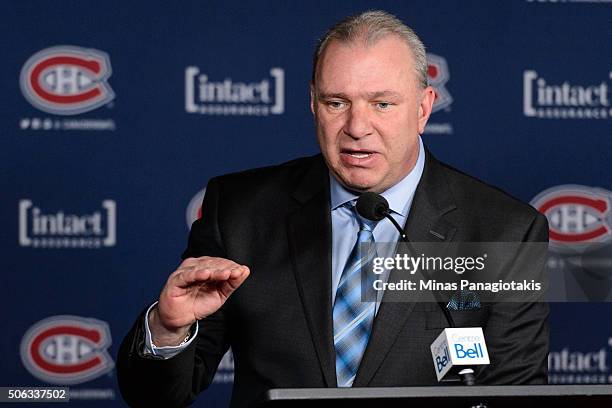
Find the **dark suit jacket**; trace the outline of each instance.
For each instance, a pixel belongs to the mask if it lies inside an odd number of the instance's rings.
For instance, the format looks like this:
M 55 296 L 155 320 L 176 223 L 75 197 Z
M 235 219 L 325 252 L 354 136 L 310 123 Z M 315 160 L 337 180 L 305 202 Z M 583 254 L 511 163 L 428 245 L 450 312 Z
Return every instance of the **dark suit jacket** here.
M 215 178 L 209 182 L 203 205 L 203 218 L 194 223 L 184 257 L 215 256 L 228 258 L 251 268 L 251 275 L 218 312 L 200 321 L 198 338 L 182 353 L 168 360 L 143 356 L 143 318 L 142 314 L 121 345 L 117 364 L 120 389 L 126 401 L 133 406 L 185 406 L 211 383 L 219 361 L 230 346 L 234 352 L 235 370 L 232 406 L 248 406 L 269 388 L 336 387 L 335 356 L 332 335 L 331 274 L 331 221 L 328 172 L 321 155 L 274 166 Z M 548 241 L 547 220 L 532 208 L 485 184 L 439 162 L 427 151 L 424 172 L 416 191 L 405 229 L 409 239 L 415 242 L 456 241 L 501 242 Z M 381 303 L 354 386 L 400 386 L 437 384 L 429 346 L 447 323 L 437 303 Z M 491 364 L 477 374 L 477 384 L 540 384 L 546 382 L 548 344 L 547 305 L 542 303 L 484 304 L 480 310 L 451 311 L 457 326 L 480 326 L 484 328 Z

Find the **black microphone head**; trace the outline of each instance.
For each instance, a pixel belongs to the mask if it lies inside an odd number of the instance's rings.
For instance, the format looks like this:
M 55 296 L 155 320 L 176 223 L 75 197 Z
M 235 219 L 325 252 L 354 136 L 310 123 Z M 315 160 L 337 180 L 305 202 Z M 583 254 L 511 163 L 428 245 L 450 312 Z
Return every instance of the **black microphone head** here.
M 379 194 L 371 192 L 367 192 L 360 195 L 356 203 L 356 209 L 359 215 L 367 219 L 374 221 L 381 221 L 389 212 L 389 205 L 386 199 Z

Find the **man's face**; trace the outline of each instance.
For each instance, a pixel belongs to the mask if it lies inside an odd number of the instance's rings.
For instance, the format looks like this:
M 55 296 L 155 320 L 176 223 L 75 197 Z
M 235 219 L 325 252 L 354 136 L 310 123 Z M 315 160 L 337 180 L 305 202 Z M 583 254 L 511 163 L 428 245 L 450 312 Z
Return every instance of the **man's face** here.
M 435 95 L 432 88 L 421 89 L 416 78 L 412 54 L 407 44 L 394 35 L 390 35 L 367 47 L 362 42 L 352 43 L 330 42 L 320 59 L 315 83 L 311 86 L 311 108 L 315 117 L 319 145 L 330 170 L 336 178 L 347 188 L 362 192 L 366 191 L 383 192 L 406 176 L 414 166 L 418 157 L 418 135 L 422 133 L 430 113 Z

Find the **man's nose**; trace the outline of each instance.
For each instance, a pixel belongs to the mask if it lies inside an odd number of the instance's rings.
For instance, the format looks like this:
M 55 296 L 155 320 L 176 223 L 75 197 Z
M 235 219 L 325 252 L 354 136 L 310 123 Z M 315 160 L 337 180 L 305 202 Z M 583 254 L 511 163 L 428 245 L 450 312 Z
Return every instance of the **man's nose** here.
M 344 129 L 344 132 L 349 136 L 356 139 L 366 136 L 372 133 L 372 128 L 369 111 L 367 105 L 354 104 L 349 110 Z

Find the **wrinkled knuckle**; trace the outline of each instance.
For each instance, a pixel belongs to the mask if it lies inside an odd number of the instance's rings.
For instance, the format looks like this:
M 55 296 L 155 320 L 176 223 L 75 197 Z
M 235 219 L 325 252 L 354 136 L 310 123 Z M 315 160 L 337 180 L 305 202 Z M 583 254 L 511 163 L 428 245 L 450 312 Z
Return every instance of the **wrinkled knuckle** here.
M 195 261 L 196 261 L 196 258 L 192 257 L 190 257 L 185 259 L 181 262 L 180 266 L 185 266 L 191 264 Z

